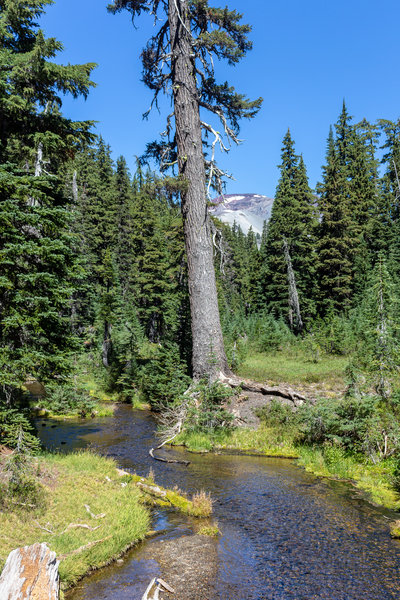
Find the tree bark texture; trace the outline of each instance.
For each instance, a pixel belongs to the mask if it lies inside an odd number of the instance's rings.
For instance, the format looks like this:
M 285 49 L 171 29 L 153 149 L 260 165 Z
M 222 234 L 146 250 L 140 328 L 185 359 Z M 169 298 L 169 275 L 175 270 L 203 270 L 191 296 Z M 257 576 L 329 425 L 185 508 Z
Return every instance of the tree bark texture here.
M 13 550 L 9 555 L 0 578 L 0 596 L 1 600 L 58 600 L 59 596 L 59 581 L 58 568 L 59 562 L 57 561 L 55 552 L 51 552 L 45 544 L 36 543 L 36 544 Z
M 172 53 L 172 77 L 179 173 L 184 183 L 184 187 L 181 193 L 184 231 L 188 268 L 188 283 L 190 300 L 193 347 L 192 354 L 193 378 L 197 379 L 208 377 L 215 379 L 221 373 L 230 373 L 225 353 L 220 322 L 213 258 L 213 252 L 209 220 L 207 209 L 206 182 L 197 86 L 194 71 L 194 59 L 191 45 L 190 22 L 188 15 L 187 0 L 169 0 L 169 23 Z

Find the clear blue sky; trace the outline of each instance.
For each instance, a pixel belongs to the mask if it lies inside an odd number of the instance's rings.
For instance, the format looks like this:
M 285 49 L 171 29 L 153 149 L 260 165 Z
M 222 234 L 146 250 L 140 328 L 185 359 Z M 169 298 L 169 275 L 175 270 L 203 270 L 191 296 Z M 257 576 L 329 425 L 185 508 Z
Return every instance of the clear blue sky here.
M 227 193 L 249 192 L 274 196 L 277 181 L 282 138 L 289 126 L 296 144 L 296 151 L 303 154 L 312 187 L 320 179 L 329 125 L 335 122 L 340 111 L 343 97 L 356 122 L 364 118 L 373 121 L 379 118 L 397 119 L 400 115 L 399 38 L 400 6 L 398 0 L 338 0 L 334 2 L 321 0 L 284 0 L 280 2 L 226 0 L 215 0 L 215 6 L 227 5 L 244 13 L 244 21 L 252 25 L 253 50 L 235 67 L 221 65 L 218 69 L 222 79 L 226 79 L 251 98 L 262 96 L 264 100 L 263 108 L 255 120 L 243 122 L 241 134 L 244 143 L 219 159 L 219 164 L 234 174 L 236 181 L 227 183 Z M 155 139 L 164 128 L 164 118 L 168 105 L 164 103 L 162 116 L 154 112 L 148 121 L 143 121 L 141 115 L 149 106 L 151 95 L 141 81 L 140 51 L 153 30 L 151 17 L 145 14 L 137 20 L 137 29 L 133 28 L 128 12 L 114 16 L 106 12 L 107 0 L 56 0 L 40 21 L 46 35 L 57 37 L 66 48 L 58 61 L 72 63 L 95 62 L 99 65 L 92 75 L 97 84 L 87 100 L 67 100 L 64 105 L 65 114 L 74 119 L 93 119 L 98 121 L 97 130 L 112 147 L 114 157 L 123 154 L 133 168 L 134 156 L 143 153 L 146 142 Z

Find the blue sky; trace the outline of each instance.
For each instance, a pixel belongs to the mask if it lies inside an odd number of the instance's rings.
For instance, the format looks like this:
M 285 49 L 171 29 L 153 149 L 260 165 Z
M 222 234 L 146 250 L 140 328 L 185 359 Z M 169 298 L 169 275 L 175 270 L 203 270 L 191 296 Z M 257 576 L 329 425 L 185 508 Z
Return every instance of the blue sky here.
M 273 196 L 277 184 L 282 139 L 289 126 L 298 152 L 303 154 L 312 187 L 320 179 L 329 126 L 336 121 L 344 97 L 350 112 L 358 122 L 364 117 L 371 121 L 381 118 L 396 119 L 400 116 L 400 92 L 398 34 L 400 6 L 397 0 L 338 0 L 334 2 L 321 0 L 283 0 L 279 2 L 226 0 L 220 3 L 215 0 L 214 5 L 235 8 L 244 14 L 244 21 L 252 25 L 253 50 L 235 68 L 219 64 L 218 71 L 221 80 L 227 80 L 251 98 L 262 96 L 264 100 L 263 108 L 255 120 L 243 122 L 240 136 L 244 141 L 242 145 L 219 157 L 219 165 L 233 173 L 236 181 L 227 183 L 227 193 L 257 193 Z M 58 61 L 76 63 L 95 62 L 99 65 L 92 75 L 98 86 L 91 93 L 87 101 L 66 99 L 64 113 L 74 119 L 93 119 L 99 122 L 96 129 L 112 147 L 114 157 L 123 154 L 132 168 L 135 156 L 143 152 L 147 141 L 155 140 L 164 128 L 164 117 L 169 107 L 167 100 L 163 103 L 161 115 L 154 111 L 147 122 L 140 117 L 149 105 L 152 96 L 141 81 L 140 51 L 153 31 L 152 18 L 144 14 L 137 22 L 137 29 L 133 28 L 128 12 L 114 16 L 106 12 L 107 0 L 56 0 L 40 21 L 47 36 L 53 36 L 63 42 L 65 49 Z

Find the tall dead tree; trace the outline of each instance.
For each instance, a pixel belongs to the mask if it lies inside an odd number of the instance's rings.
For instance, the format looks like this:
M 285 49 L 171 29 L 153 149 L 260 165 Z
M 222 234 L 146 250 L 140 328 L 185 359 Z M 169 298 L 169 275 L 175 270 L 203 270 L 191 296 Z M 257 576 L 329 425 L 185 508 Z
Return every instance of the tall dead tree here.
M 246 37 L 251 27 L 240 24 L 241 15 L 232 9 L 211 7 L 207 0 L 115 0 L 108 8 L 113 13 L 126 9 L 131 13 L 133 20 L 143 12 L 150 12 L 161 26 L 142 52 L 143 80 L 154 93 L 152 105 L 157 105 L 158 93 L 172 94 L 174 111 L 167 119 L 165 138 L 161 143 L 151 144 L 151 149 L 161 163 L 161 167 L 177 165 L 180 179 L 180 190 L 187 260 L 193 345 L 192 360 L 194 378 L 215 377 L 229 372 L 223 343 L 213 262 L 213 252 L 207 205 L 207 194 L 211 187 L 219 189 L 224 174 L 215 164 L 215 151 L 217 144 L 222 151 L 228 151 L 230 142 L 239 143 L 239 118 L 252 118 L 259 110 L 262 99 L 251 101 L 236 92 L 228 83 L 219 84 L 215 81 L 213 56 L 226 59 L 230 65 L 237 63 L 252 46 Z M 213 125 L 204 121 L 200 111 L 212 113 L 222 124 L 226 142 Z M 207 161 L 204 151 L 210 149 L 211 156 Z
M 301 315 L 300 306 L 297 288 L 296 281 L 288 245 L 286 238 L 283 238 L 283 247 L 287 269 L 289 300 L 289 318 L 292 331 L 293 329 L 296 333 L 300 333 L 303 329 L 303 324 Z

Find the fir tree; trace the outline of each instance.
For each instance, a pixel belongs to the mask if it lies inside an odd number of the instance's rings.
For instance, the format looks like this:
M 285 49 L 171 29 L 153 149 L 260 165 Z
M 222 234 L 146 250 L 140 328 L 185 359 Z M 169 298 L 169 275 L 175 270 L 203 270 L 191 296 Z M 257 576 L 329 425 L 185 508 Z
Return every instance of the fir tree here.
M 313 196 L 308 185 L 306 171 L 303 159 L 295 154 L 293 141 L 289 130 L 283 139 L 282 160 L 280 167 L 281 175 L 278 184 L 265 243 L 262 248 L 262 252 L 265 257 L 262 269 L 262 278 L 264 286 L 264 295 L 267 305 L 277 317 L 283 316 L 290 320 L 288 269 L 287 256 L 290 256 L 290 263 L 294 273 L 301 310 L 304 314 L 304 318 L 309 320 L 315 312 L 313 301 L 314 278 L 316 213 Z M 284 244 L 287 244 L 287 252 L 285 253 Z M 299 324 L 294 327 L 299 330 Z
M 71 281 L 79 275 L 73 248 L 75 241 L 71 235 L 68 200 L 65 196 L 63 183 L 57 175 L 61 165 L 88 137 L 89 123 L 76 123 L 64 118 L 60 111 L 62 93 L 86 96 L 92 83 L 89 78 L 93 64 L 64 66 L 50 61 L 63 46 L 53 38 L 45 38 L 35 21 L 42 13 L 49 0 L 2 0 L 0 4 L 0 36 L 2 48 L 0 52 L 0 157 L 0 258 L 1 265 L 0 292 L 1 319 L 0 324 L 0 381 L 8 401 L 12 401 L 15 390 L 30 376 L 45 380 L 68 371 L 68 352 L 71 347 L 71 331 L 69 325 L 70 300 L 73 292 Z
M 323 168 L 324 180 L 318 191 L 320 195 L 319 203 L 320 221 L 317 246 L 319 295 L 320 314 L 326 315 L 333 311 L 341 311 L 349 308 L 351 301 L 351 291 L 353 263 L 352 258 L 353 248 L 352 223 L 347 191 L 348 187 L 346 178 L 343 172 L 343 152 L 341 157 L 336 147 L 332 129 L 329 134 L 327 146 L 327 165 Z

